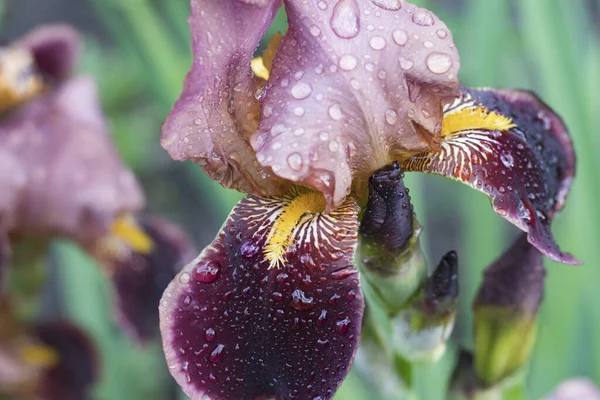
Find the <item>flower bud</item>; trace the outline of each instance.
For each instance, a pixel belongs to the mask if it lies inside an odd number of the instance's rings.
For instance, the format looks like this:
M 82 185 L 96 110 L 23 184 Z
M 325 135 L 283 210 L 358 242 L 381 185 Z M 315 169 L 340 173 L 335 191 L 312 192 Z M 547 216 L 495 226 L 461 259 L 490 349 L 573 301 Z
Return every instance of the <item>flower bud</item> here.
M 363 275 L 373 287 L 380 301 L 391 314 L 397 313 L 404 307 L 407 300 L 418 290 L 426 276 L 427 270 L 423 254 L 421 251 L 418 239 L 421 229 L 414 216 L 408 192 L 403 183 L 403 174 L 398 163 L 394 161 L 392 165 L 384 167 L 373 174 L 369 180 L 369 197 L 360 228 L 359 258 L 363 266 Z
M 510 248 L 485 271 L 483 282 L 474 302 L 475 324 L 475 370 L 479 379 L 487 386 L 492 386 L 511 376 L 526 363 L 530 355 L 536 336 L 537 312 L 543 296 L 543 286 L 545 275 L 541 253 L 534 247 L 528 243 L 526 235 L 521 235 Z
M 394 321 L 395 333 L 394 337 L 395 345 L 405 358 L 412 362 L 433 362 L 440 358 L 445 350 L 445 344 L 451 333 L 454 325 L 458 301 L 458 265 L 456 252 L 450 251 L 442 259 L 434 272 L 425 282 L 406 310 L 401 313 Z

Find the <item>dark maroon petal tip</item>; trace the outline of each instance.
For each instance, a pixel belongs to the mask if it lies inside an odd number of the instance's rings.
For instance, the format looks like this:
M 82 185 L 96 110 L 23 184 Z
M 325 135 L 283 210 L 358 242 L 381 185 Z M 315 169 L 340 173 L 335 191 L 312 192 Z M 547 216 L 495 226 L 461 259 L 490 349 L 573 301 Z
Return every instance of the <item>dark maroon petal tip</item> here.
M 94 346 L 86 334 L 71 324 L 64 322 L 48 322 L 38 325 L 34 330 L 34 335 L 45 345 L 57 352 L 59 357 L 59 363 L 46 371 L 42 379 L 39 390 L 40 397 L 46 400 L 75 400 L 89 398 L 89 392 L 98 377 L 98 357 Z
M 69 77 L 73 72 L 79 53 L 80 37 L 78 33 L 73 27 L 62 24 L 42 25 L 16 42 L 17 46 L 26 48 L 32 52 L 36 64 L 39 70 L 46 77 L 55 82 L 63 81 Z
M 550 259 L 567 264 L 581 263 L 571 255 L 560 250 L 552 237 L 550 223 L 556 212 L 562 208 L 573 179 L 575 158 L 571 140 L 561 119 L 532 93 L 523 91 L 461 88 L 461 96 L 444 110 L 442 151 L 435 153 L 422 153 L 402 163 L 406 171 L 421 171 L 443 175 L 462 182 L 489 195 L 496 212 L 527 233 L 529 242 Z
M 543 258 L 539 250 L 527 242 L 526 235 L 522 234 L 515 240 L 514 244 L 485 271 L 483 281 L 475 300 L 474 307 L 489 306 L 509 306 L 532 317 L 536 315 L 543 296 L 546 272 L 543 265 Z
M 285 266 L 269 269 L 270 262 L 265 258 L 264 250 L 274 220 L 291 201 L 290 197 L 265 198 L 248 196 L 237 205 L 215 241 L 180 272 L 165 292 L 160 305 L 161 329 L 165 353 L 170 372 L 191 399 L 241 399 L 272 398 L 327 399 L 332 397 L 349 371 L 358 343 L 364 304 L 357 271 L 352 264 L 357 241 L 357 206 L 348 202 L 330 214 L 312 214 L 294 229 L 295 243 L 287 249 Z
M 191 241 L 180 228 L 158 217 L 152 216 L 141 217 L 141 224 L 144 230 L 150 237 L 153 243 L 153 248 L 150 254 L 141 254 L 132 252 L 127 259 L 116 263 L 112 279 L 118 296 L 118 311 L 119 321 L 125 330 L 138 340 L 146 340 L 155 337 L 158 332 L 158 314 L 156 306 L 169 283 L 184 264 L 195 255 L 196 251 Z

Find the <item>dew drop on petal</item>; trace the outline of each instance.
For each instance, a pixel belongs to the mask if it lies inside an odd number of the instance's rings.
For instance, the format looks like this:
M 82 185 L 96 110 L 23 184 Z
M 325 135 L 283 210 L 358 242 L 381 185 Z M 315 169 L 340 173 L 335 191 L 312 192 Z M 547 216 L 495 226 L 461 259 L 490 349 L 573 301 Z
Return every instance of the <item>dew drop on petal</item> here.
M 300 106 L 301 107 L 296 107 L 294 110 L 294 114 L 299 117 L 301 117 L 305 114 L 305 110 L 304 108 Z
M 292 294 L 292 300 L 291 304 L 293 308 L 299 311 L 307 310 L 313 307 L 314 301 L 312 297 L 307 297 L 305 293 L 301 289 L 296 289 Z
M 191 278 L 190 274 L 186 272 L 184 272 L 180 274 L 179 278 L 179 282 L 183 284 L 186 284 L 190 282 Z
M 434 24 L 434 20 L 432 15 L 429 11 L 422 9 L 419 10 L 413 14 L 412 21 L 416 24 L 422 26 L 430 26 Z
M 212 352 L 209 357 L 209 361 L 213 363 L 218 363 L 222 358 L 222 354 L 225 347 L 224 345 L 220 344 L 212 351 Z
M 447 38 L 448 34 L 446 30 L 442 29 L 438 29 L 436 33 L 437 35 L 440 39 L 444 39 Z
M 385 118 L 387 123 L 391 125 L 395 125 L 397 121 L 397 112 L 391 109 L 387 109 L 385 113 Z
M 337 152 L 339 149 L 339 143 L 334 139 L 330 141 L 328 145 L 328 149 L 333 153 Z
M 399 59 L 400 65 L 403 70 L 407 70 L 411 69 L 414 65 L 414 62 L 402 56 Z
M 293 87 L 291 91 L 293 97 L 297 99 L 304 99 L 308 97 L 312 92 L 312 88 L 310 84 L 304 82 L 300 82 L 293 86 Z
M 350 71 L 357 67 L 358 62 L 357 58 L 353 55 L 349 54 L 344 54 L 346 55 L 341 56 L 339 62 L 339 66 L 342 70 L 346 71 Z
M 402 4 L 401 0 L 372 0 L 370 1 L 379 7 L 387 10 L 396 11 L 402 8 Z
M 194 270 L 192 274 L 194 279 L 199 282 L 204 283 L 211 283 L 215 281 L 218 277 L 220 272 L 220 267 L 218 263 L 212 260 L 204 260 L 197 265 Z
M 369 44 L 372 49 L 377 50 L 381 50 L 385 47 L 387 43 L 385 39 L 379 36 L 375 36 L 370 39 Z
M 503 152 L 500 157 L 500 159 L 503 165 L 508 168 L 512 168 L 514 164 L 514 160 L 513 156 L 509 153 L 505 152 Z
M 252 241 L 248 240 L 243 243 L 240 248 L 240 252 L 242 256 L 246 258 L 250 258 L 254 257 L 258 253 L 260 249 L 258 245 Z
M 334 120 L 340 120 L 342 117 L 342 112 L 340 107 L 339 104 L 334 104 L 329 107 L 328 112 L 329 116 Z
M 328 6 L 326 2 L 324 1 L 319 1 L 318 4 L 317 3 L 319 9 L 323 11 L 327 10 Z
M 355 0 L 341 0 L 335 5 L 330 22 L 330 25 L 335 34 L 341 38 L 349 39 L 356 37 L 360 29 L 359 10 Z
M 303 164 L 302 157 L 299 153 L 293 153 L 287 157 L 288 164 L 292 169 L 297 171 L 301 169 Z
M 312 25 L 309 30 L 312 36 L 317 37 L 321 34 L 321 31 L 319 27 L 315 25 Z
M 452 66 L 452 59 L 449 55 L 437 52 L 433 52 L 427 57 L 426 62 L 427 68 L 432 72 L 436 74 L 442 74 L 448 72 Z
M 216 333 L 214 329 L 212 328 L 207 328 L 205 332 L 205 339 L 207 342 L 211 342 L 215 339 L 216 335 Z
M 395 43 L 401 46 L 403 46 L 407 43 L 408 39 L 408 35 L 406 31 L 400 29 L 392 31 L 392 36 Z

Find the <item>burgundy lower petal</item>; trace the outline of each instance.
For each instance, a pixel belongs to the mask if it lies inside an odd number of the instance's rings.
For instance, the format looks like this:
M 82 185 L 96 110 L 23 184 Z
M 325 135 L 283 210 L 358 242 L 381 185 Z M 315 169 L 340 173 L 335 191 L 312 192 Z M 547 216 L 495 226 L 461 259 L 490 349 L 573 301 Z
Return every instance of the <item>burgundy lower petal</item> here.
M 462 114 L 464 129 L 447 134 L 443 139 L 442 151 L 435 153 L 422 153 L 404 162 L 402 166 L 407 171 L 419 171 L 440 174 L 465 183 L 489 196 L 497 213 L 527 233 L 529 242 L 552 260 L 569 264 L 578 264 L 577 260 L 571 255 L 560 251 L 551 234 L 550 223 L 555 213 L 562 208 L 575 172 L 573 147 L 567 131 L 559 117 L 530 92 L 502 90 L 481 90 L 462 88 L 460 97 L 445 110 L 444 124 L 449 116 Z M 496 117 L 507 129 L 493 130 L 489 121 Z M 476 113 L 482 113 L 488 118 L 470 118 Z M 464 120 L 479 122 L 481 126 L 465 123 Z
M 164 294 L 160 308 L 163 343 L 170 371 L 187 395 L 194 399 L 253 399 L 257 398 L 296 399 L 330 399 L 348 372 L 357 348 L 364 305 L 356 268 L 352 265 L 357 239 L 357 207 L 349 201 L 332 213 L 305 215 L 293 232 L 296 243 L 287 249 L 285 267 L 270 269 L 264 250 L 273 221 L 293 198 L 286 197 L 270 198 L 248 196 L 237 205 L 215 241 L 178 275 Z
M 152 338 L 158 333 L 158 314 L 156 306 L 169 283 L 186 261 L 193 257 L 196 251 L 189 238 L 176 226 L 158 217 L 145 217 L 140 221 L 144 231 L 152 238 L 153 244 L 152 252 L 148 254 L 131 253 L 127 259 L 115 264 L 113 279 L 118 298 L 118 309 L 120 322 L 129 333 L 141 340 Z
M 40 397 L 45 400 L 77 400 L 89 398 L 89 390 L 98 377 L 97 369 L 97 355 L 94 347 L 87 335 L 77 328 L 65 322 L 47 322 L 37 326 L 34 331 L 35 336 L 45 345 L 57 352 L 59 359 L 58 364 L 50 368 L 45 374 L 40 385 L 39 392 Z

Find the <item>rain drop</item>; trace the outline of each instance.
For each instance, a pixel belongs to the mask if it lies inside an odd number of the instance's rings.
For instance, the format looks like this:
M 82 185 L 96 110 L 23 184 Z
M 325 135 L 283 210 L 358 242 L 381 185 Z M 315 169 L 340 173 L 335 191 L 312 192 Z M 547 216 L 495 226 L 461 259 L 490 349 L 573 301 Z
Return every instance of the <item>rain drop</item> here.
M 399 59 L 400 65 L 402 69 L 407 70 L 411 69 L 413 67 L 414 63 L 414 62 L 406 58 L 401 56 Z
M 396 11 L 402 8 L 402 4 L 401 0 L 371 0 L 371 2 L 379 7 L 387 10 Z
M 372 49 L 377 50 L 381 50 L 385 47 L 387 43 L 385 39 L 379 36 L 375 36 L 370 39 L 369 44 Z
M 185 284 L 189 283 L 191 279 L 190 274 L 186 272 L 182 272 L 179 277 L 179 281 L 180 283 Z
M 288 164 L 293 170 L 298 171 L 302 168 L 303 164 L 302 156 L 298 153 L 293 153 L 287 157 Z
M 308 97 L 312 92 L 312 88 L 311 85 L 303 82 L 300 82 L 295 85 L 294 86 L 291 91 L 293 97 L 297 99 L 304 99 Z
M 335 34 L 341 38 L 349 39 L 356 37 L 360 29 L 359 10 L 355 0 L 341 0 L 335 5 L 330 22 L 330 25 Z
M 220 344 L 212 351 L 212 352 L 209 357 L 209 361 L 213 363 L 218 363 L 222 358 L 222 353 L 225 347 L 224 345 Z
M 514 160 L 513 156 L 509 153 L 505 152 L 503 152 L 500 157 L 500 159 L 504 166 L 508 168 L 512 168 L 514 164 Z
M 205 339 L 207 342 L 211 342 L 215 339 L 216 333 L 214 329 L 212 328 L 207 328 L 205 332 Z
M 318 8 L 323 11 L 325 11 L 328 7 L 327 3 L 324 1 L 319 1 L 318 4 Z
M 394 125 L 396 124 L 397 120 L 397 112 L 391 109 L 387 109 L 385 113 L 385 118 L 387 123 L 393 126 Z
M 196 265 L 192 275 L 195 280 L 202 283 L 211 283 L 215 281 L 218 277 L 220 272 L 220 268 L 219 264 L 212 260 L 205 260 Z
M 317 37 L 321 34 L 321 31 L 319 27 L 315 25 L 312 25 L 309 30 L 312 36 Z
M 329 107 L 328 112 L 329 116 L 334 120 L 340 120 L 342 117 L 342 112 L 340 107 L 338 104 L 334 104 Z
M 292 300 L 291 304 L 293 308 L 299 311 L 307 310 L 313 307 L 314 300 L 310 297 L 306 297 L 305 293 L 301 289 L 296 289 L 292 294 Z
M 434 20 L 432 15 L 429 11 L 421 9 L 422 10 L 419 10 L 413 14 L 412 21 L 416 24 L 422 26 L 430 26 L 434 24 Z
M 302 117 L 305 113 L 305 109 L 302 107 L 296 107 L 294 110 L 294 114 L 299 117 Z
M 426 62 L 427 68 L 432 72 L 436 74 L 441 74 L 445 73 L 450 70 L 453 64 L 452 59 L 449 55 L 437 52 L 433 52 L 427 57 Z
M 329 151 L 333 153 L 337 152 L 339 149 L 339 143 L 334 139 L 329 142 L 328 147 Z
M 241 255 L 246 258 L 251 258 L 255 256 L 259 251 L 260 248 L 257 244 L 250 241 L 245 241 L 241 246 L 240 251 Z
M 439 38 L 441 39 L 445 39 L 448 35 L 447 31 L 442 29 L 438 29 L 436 33 Z
M 357 67 L 358 61 L 356 57 L 350 54 L 342 55 L 339 61 L 339 66 L 342 70 L 346 71 L 350 71 Z
M 350 319 L 346 317 L 346 318 L 343 319 L 336 322 L 336 327 L 339 332 L 343 335 L 344 335 L 348 332 L 350 324 Z
M 395 30 L 392 32 L 392 36 L 395 43 L 401 46 L 403 46 L 407 43 L 408 39 L 408 35 L 406 31 L 402 30 Z

